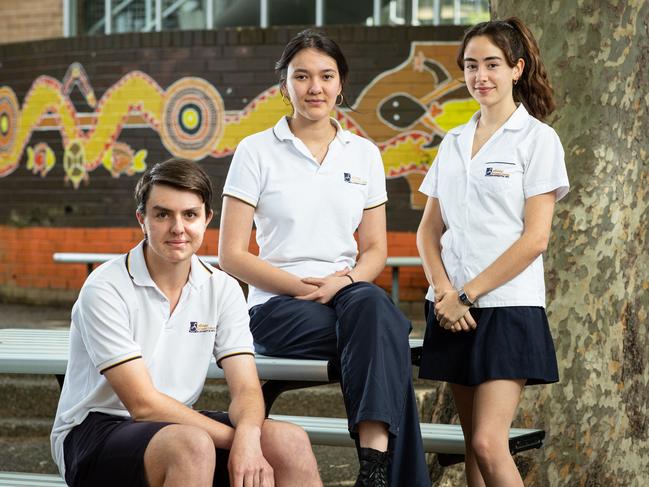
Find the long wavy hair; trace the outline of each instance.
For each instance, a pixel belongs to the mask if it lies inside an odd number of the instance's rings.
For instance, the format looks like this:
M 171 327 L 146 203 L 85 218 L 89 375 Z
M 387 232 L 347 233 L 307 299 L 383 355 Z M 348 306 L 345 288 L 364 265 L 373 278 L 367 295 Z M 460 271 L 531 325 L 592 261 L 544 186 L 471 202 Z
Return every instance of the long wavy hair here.
M 523 71 L 517 83 L 513 87 L 514 100 L 523 104 L 529 113 L 539 120 L 543 120 L 556 109 L 552 88 L 544 65 L 541 59 L 539 47 L 537 42 L 529 28 L 518 17 L 510 17 L 504 20 L 498 20 L 479 23 L 469 29 L 465 34 L 457 56 L 457 65 L 464 71 L 464 52 L 469 41 L 475 36 L 485 36 L 505 54 L 505 60 L 510 67 L 514 67 L 519 59 L 523 59 L 525 64 Z

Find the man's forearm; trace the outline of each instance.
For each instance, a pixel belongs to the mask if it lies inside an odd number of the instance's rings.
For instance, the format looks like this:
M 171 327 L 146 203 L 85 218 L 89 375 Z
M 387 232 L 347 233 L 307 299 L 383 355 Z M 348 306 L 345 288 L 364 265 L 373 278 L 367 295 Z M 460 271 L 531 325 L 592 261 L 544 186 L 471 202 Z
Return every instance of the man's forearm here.
M 186 425 L 194 426 L 202 429 L 209 434 L 217 448 L 229 449 L 234 439 L 234 432 L 233 428 L 215 421 L 172 398 L 158 391 L 154 397 L 147 404 L 131 412 L 133 418 L 137 421 L 163 421 Z
M 229 417 L 232 423 L 237 427 L 242 424 L 261 427 L 265 419 L 265 407 L 263 397 L 259 388 L 250 388 L 250 390 L 243 391 L 233 396 L 229 409 Z

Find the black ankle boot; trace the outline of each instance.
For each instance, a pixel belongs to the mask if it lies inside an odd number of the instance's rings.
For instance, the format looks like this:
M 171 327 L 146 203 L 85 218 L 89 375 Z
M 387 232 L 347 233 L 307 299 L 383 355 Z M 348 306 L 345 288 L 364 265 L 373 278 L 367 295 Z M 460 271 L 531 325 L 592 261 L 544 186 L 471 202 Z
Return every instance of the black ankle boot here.
M 390 462 L 390 457 L 389 452 L 383 452 L 370 448 L 360 448 L 359 459 L 360 467 L 358 477 L 354 487 L 386 487 L 389 485 L 388 478 L 388 466 Z

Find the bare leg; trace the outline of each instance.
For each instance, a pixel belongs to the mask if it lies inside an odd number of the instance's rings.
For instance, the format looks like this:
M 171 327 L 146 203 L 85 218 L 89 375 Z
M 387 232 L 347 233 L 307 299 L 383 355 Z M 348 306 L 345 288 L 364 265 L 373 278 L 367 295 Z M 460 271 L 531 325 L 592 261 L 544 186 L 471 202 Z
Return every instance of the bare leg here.
M 358 429 L 360 445 L 363 448 L 371 448 L 382 452 L 387 451 L 388 445 L 388 428 L 385 423 L 378 421 L 363 421 L 358 424 Z
M 490 487 L 523 487 L 523 482 L 509 450 L 509 432 L 520 398 L 521 393 L 525 380 L 493 380 L 481 384 L 475 388 L 473 406 L 473 431 L 471 445 L 486 485 Z
M 215 450 L 213 441 L 207 433 L 200 428 L 184 425 L 169 425 L 161 429 L 154 435 L 145 451 L 144 458 L 144 464 L 147 481 L 150 487 L 168 487 L 192 485 L 198 487 L 208 487 L 212 486 L 215 464 Z
M 277 421 L 266 420 L 262 428 L 261 445 L 264 456 L 273 468 L 276 486 L 322 487 L 322 482 L 319 475 L 317 464 L 308 436 L 300 427 L 291 424 Z
M 473 420 L 473 407 L 475 387 L 464 386 L 456 384 L 449 384 L 452 391 L 454 400 L 464 435 L 465 441 L 465 474 L 468 487 L 485 487 L 485 483 L 480 472 L 476 458 L 471 447 L 472 440 Z

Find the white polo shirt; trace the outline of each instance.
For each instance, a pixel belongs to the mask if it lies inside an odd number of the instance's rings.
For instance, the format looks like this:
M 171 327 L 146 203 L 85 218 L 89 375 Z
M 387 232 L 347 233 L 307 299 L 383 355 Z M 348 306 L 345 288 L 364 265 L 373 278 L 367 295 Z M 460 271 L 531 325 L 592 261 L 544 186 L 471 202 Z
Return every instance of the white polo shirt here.
M 446 229 L 441 239 L 441 256 L 447 273 L 454 287 L 459 288 L 479 274 L 510 247 L 523 233 L 525 200 L 533 196 L 554 191 L 557 201 L 567 194 L 569 187 L 562 145 L 555 131 L 549 126 L 532 117 L 521 104 L 503 126 L 499 128 L 471 160 L 471 153 L 474 136 L 480 111 L 466 124 L 450 130 L 441 144 L 436 159 L 421 185 L 420 191 L 439 200 L 442 216 Z M 479 298 L 476 307 L 519 306 L 545 306 L 543 259 L 540 255 L 521 273 L 506 283 Z M 425 298 L 434 301 L 434 291 L 431 286 Z
M 73 308 L 70 332 L 70 355 L 51 437 L 52 454 L 61 474 L 65 475 L 63 444 L 67 433 L 86 418 L 89 412 L 94 411 L 123 416 L 130 415 L 102 373 L 107 369 L 136 358 L 143 358 L 156 389 L 191 408 L 201 393 L 212 354 L 219 361 L 226 357 L 238 354 L 254 354 L 253 341 L 249 329 L 248 312 L 241 288 L 233 278 L 201 261 L 193 255 L 189 279 L 183 290 L 179 301 L 171 316 L 169 302 L 153 281 L 146 266 L 142 242 L 127 254 L 114 259 L 100 266 L 88 277 Z
M 323 277 L 346 267 L 354 268 L 358 251 L 354 234 L 362 219 L 364 210 L 378 206 L 387 201 L 384 171 L 379 149 L 371 142 L 342 129 L 336 120 L 331 119 L 337 133 L 322 164 L 318 164 L 304 143 L 291 132 L 287 120 L 284 116 L 273 128 L 248 136 L 240 142 L 233 158 L 222 194 L 237 198 L 255 207 L 254 220 L 257 229 L 256 236 L 261 258 L 274 266 L 301 277 Z M 275 294 L 250 286 L 248 298 L 249 307 L 267 302 Z

